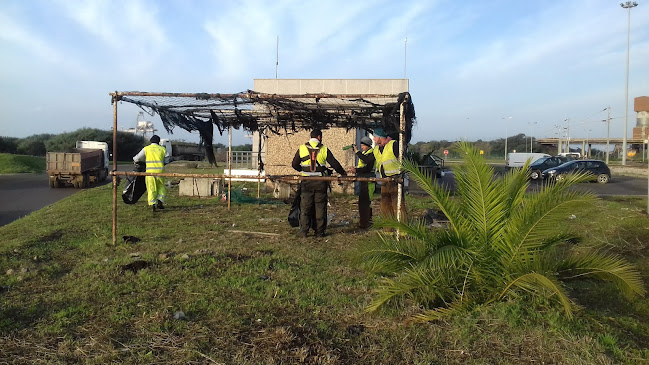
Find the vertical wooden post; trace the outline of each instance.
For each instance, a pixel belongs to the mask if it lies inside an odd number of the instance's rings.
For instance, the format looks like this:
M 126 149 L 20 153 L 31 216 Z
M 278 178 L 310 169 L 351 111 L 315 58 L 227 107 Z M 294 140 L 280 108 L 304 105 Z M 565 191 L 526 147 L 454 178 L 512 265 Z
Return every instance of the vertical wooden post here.
M 405 115 L 406 103 L 408 100 L 408 95 L 406 95 L 403 101 L 400 105 L 400 117 L 399 140 L 399 162 L 403 164 L 404 153 L 405 155 L 405 138 L 404 134 L 405 130 Z M 403 199 L 402 198 L 405 179 L 398 183 L 397 211 L 397 219 L 400 223 L 403 215 L 402 209 Z
M 117 107 L 118 101 L 117 90 L 113 97 L 113 109 L 114 114 L 113 123 L 113 171 L 117 171 L 117 129 Z M 113 204 L 112 208 L 113 213 L 112 222 L 112 244 L 116 246 L 117 240 L 117 176 L 113 174 Z
M 232 128 L 230 125 L 229 130 L 229 150 L 228 167 L 229 171 L 228 176 L 229 174 L 228 195 L 228 209 L 229 211 L 231 207 L 231 203 L 232 177 L 231 179 L 232 171 Z

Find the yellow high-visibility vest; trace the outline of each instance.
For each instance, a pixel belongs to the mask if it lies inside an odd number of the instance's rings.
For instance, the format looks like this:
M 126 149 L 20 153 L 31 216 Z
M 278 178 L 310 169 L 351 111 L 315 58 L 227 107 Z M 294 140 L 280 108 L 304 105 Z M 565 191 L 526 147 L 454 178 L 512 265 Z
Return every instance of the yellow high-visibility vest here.
M 361 168 L 365 166 L 366 166 L 366 164 L 363 160 L 359 159 L 357 166 L 357 168 Z M 372 148 L 370 148 L 366 151 L 362 152 L 363 155 L 369 155 L 374 153 L 374 149 Z M 376 161 L 373 167 L 373 171 L 376 166 Z
M 397 157 L 393 151 L 394 140 L 390 140 L 385 146 L 381 154 L 379 147 L 374 149 L 374 153 L 376 161 L 376 170 L 380 172 L 381 166 L 383 167 L 385 176 L 392 176 L 400 173 L 399 165 L 400 167 L 399 161 Z
M 306 144 L 300 145 L 299 149 L 302 171 L 302 176 L 323 176 L 323 173 L 326 169 L 326 162 L 328 151 L 327 147 L 319 143 L 307 142 Z
M 162 173 L 164 170 L 164 161 L 166 152 L 165 148 L 155 143 L 153 143 L 144 148 L 145 152 L 146 166 L 146 172 L 153 173 Z

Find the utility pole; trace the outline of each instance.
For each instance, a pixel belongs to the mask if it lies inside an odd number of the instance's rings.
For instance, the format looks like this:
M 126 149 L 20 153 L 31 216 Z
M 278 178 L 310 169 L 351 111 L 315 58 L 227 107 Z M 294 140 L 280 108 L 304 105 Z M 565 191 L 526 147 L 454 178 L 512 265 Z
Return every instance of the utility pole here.
M 610 106 L 609 106 L 606 108 L 607 112 L 607 121 L 606 119 L 607 125 L 607 135 L 606 154 L 606 163 L 608 166 L 609 162 L 610 149 L 609 145 L 610 141 Z
M 620 4 L 622 8 L 627 9 L 628 13 L 628 20 L 627 43 L 626 66 L 626 76 L 625 99 L 625 113 L 624 130 L 622 152 L 623 152 L 622 159 L 622 165 L 626 165 L 627 145 L 628 114 L 628 95 L 629 73 L 629 59 L 630 37 L 630 14 L 631 8 L 636 7 L 638 4 L 634 1 L 628 1 Z
M 505 161 L 507 160 L 508 148 L 508 127 L 507 120 L 513 118 L 510 116 L 508 117 L 502 117 L 501 119 L 505 120 L 506 130 L 505 146 L 504 157 Z

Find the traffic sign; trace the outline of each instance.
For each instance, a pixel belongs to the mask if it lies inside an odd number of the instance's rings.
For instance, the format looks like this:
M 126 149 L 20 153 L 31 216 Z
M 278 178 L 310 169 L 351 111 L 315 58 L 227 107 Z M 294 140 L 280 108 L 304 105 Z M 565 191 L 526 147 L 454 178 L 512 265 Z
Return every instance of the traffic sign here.
M 444 155 L 448 156 L 446 155 L 448 155 L 448 150 L 444 150 Z

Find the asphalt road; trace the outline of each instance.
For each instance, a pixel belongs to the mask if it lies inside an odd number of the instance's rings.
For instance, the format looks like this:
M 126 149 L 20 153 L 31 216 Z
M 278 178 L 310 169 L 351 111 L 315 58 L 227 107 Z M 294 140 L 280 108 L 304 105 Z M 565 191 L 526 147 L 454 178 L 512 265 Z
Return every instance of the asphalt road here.
M 648 192 L 648 183 L 646 177 L 615 176 L 615 174 L 607 184 L 600 184 L 596 182 L 584 183 L 579 184 L 574 188 L 587 190 L 599 196 L 647 196 Z M 454 189 L 455 182 L 452 172 L 446 172 L 445 176 L 439 179 L 439 182 L 451 189 Z M 531 181 L 528 191 L 532 192 L 540 188 L 542 182 Z M 411 194 L 423 194 L 425 193 L 414 185 L 409 190 Z
M 65 188 L 53 189 L 49 187 L 48 175 L 44 173 L 40 174 L 12 174 L 0 175 L 0 226 L 10 223 L 32 212 L 54 203 L 77 192 L 79 189 L 69 188 Z
M 76 189 L 71 186 L 60 188 L 50 188 L 48 176 L 45 172 L 41 174 L 0 174 L 0 227 L 8 224 L 32 212 L 45 207 L 73 194 L 82 189 Z M 132 169 L 132 165 L 118 165 L 118 171 L 127 171 Z M 99 185 L 112 183 L 112 177 L 110 176 Z

